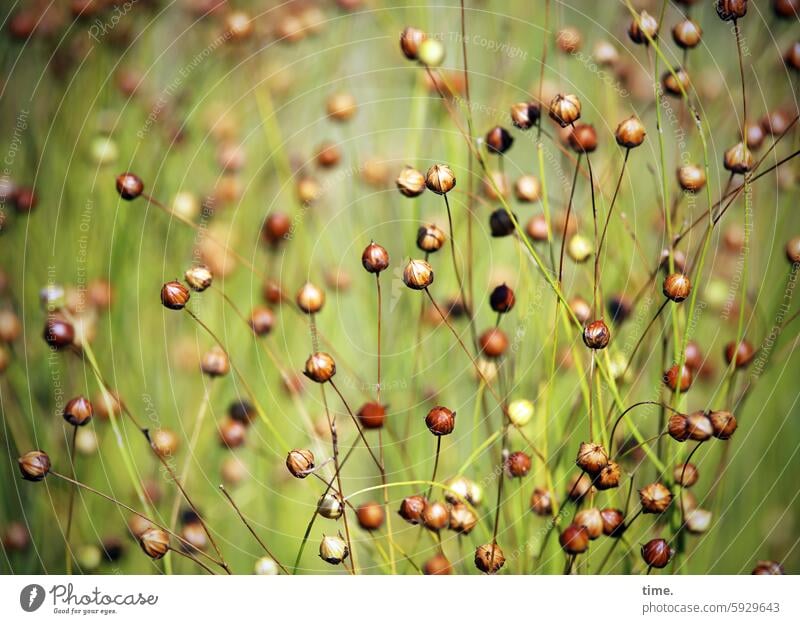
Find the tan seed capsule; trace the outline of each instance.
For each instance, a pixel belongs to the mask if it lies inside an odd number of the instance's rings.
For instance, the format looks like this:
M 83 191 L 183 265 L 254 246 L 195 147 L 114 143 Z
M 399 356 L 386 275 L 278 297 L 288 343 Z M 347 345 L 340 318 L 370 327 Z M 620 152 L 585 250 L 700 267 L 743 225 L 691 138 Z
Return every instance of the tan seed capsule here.
M 310 355 L 305 364 L 304 375 L 313 381 L 319 383 L 324 383 L 328 381 L 335 375 L 336 371 L 335 362 L 331 356 L 324 352 L 317 352 Z
M 426 180 L 424 175 L 419 171 L 409 166 L 405 166 L 401 171 L 396 180 L 396 185 L 401 194 L 410 198 L 417 197 L 425 191 L 426 187 Z
M 489 574 L 494 574 L 502 568 L 505 562 L 505 557 L 499 545 L 495 543 L 488 543 L 480 546 L 476 549 L 475 556 L 475 565 L 479 571 Z
M 212 285 L 213 276 L 209 268 L 204 265 L 198 265 L 187 269 L 184 276 L 185 280 L 191 289 L 197 292 L 202 292 Z
M 139 542 L 142 549 L 149 557 L 155 560 L 161 559 L 169 550 L 169 535 L 162 529 L 154 527 L 150 527 L 143 532 L 139 537 Z
M 319 554 L 322 559 L 328 563 L 335 565 L 343 562 L 349 555 L 349 550 L 345 541 L 337 536 L 323 536 L 319 549 Z
M 555 121 L 563 128 L 572 124 L 580 118 L 581 112 L 581 104 L 579 99 L 574 94 L 557 94 L 551 103 L 549 110 L 550 117 Z
M 296 296 L 296 302 L 299 308 L 304 312 L 308 314 L 318 313 L 322 308 L 325 302 L 325 296 L 322 290 L 308 281 L 301 287 Z
M 405 268 L 404 267 L 403 278 L 404 283 L 410 288 L 414 290 L 422 290 L 433 284 L 434 276 L 433 270 L 430 264 L 423 260 L 415 259 L 410 259 Z
M 293 476 L 300 479 L 306 478 L 315 465 L 313 453 L 307 449 L 294 449 L 288 453 L 286 461 L 286 467 Z
M 618 126 L 615 133 L 615 139 L 620 146 L 630 149 L 634 148 L 642 144 L 646 135 L 644 126 L 640 119 L 634 115 L 622 121 Z
M 574 524 L 584 527 L 590 540 L 595 540 L 603 534 L 603 520 L 599 509 L 595 508 L 589 508 L 581 510 L 575 514 L 574 520 Z
M 40 481 L 44 479 L 50 471 L 51 465 L 49 456 L 44 452 L 39 449 L 34 451 L 30 451 L 18 458 L 18 464 L 23 478 L 30 481 Z
M 440 195 L 445 194 L 454 188 L 456 184 L 456 179 L 454 174 L 450 167 L 444 164 L 435 164 L 429 168 L 426 174 L 426 185 L 429 190 Z
M 639 490 L 639 495 L 643 513 L 650 514 L 659 514 L 664 512 L 668 508 L 672 501 L 672 495 L 668 488 L 659 482 L 649 484 Z

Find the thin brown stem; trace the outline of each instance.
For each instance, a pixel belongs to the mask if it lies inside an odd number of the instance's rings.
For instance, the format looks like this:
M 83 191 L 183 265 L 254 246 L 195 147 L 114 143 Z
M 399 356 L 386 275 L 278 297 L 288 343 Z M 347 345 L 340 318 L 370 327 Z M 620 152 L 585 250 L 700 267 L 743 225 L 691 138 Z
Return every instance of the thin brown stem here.
M 255 531 L 231 496 L 221 483 L 218 487 L 233 508 L 246 527 L 269 557 L 287 574 L 289 574 L 288 570 L 269 549 Z
M 67 576 L 72 574 L 72 553 L 70 545 L 70 541 L 71 529 L 73 521 L 74 503 L 75 495 L 77 488 L 73 486 L 70 490 L 68 506 L 67 524 L 65 534 L 65 546 L 66 572 Z M 70 453 L 70 462 L 72 469 L 72 477 L 77 480 L 75 461 L 75 451 L 78 426 L 74 424 L 71 438 Z

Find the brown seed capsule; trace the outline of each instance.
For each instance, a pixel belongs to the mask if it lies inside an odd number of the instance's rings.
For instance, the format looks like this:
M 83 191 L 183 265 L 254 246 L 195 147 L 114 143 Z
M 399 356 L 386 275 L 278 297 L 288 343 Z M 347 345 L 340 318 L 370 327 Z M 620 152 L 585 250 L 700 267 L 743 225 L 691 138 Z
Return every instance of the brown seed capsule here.
M 751 574 L 754 575 L 784 575 L 785 571 L 783 565 L 775 561 L 765 560 L 767 561 L 759 561 Z
M 592 478 L 587 474 L 574 474 L 568 482 L 565 490 L 566 492 L 566 497 L 575 502 L 579 501 L 585 497 L 588 494 L 597 490 L 592 483 Z
M 400 38 L 400 46 L 403 53 L 408 60 L 416 60 L 418 55 L 418 50 L 421 43 L 427 38 L 425 33 L 421 30 L 417 28 L 409 26 L 402 31 Z
M 426 575 L 448 575 L 452 574 L 452 567 L 448 559 L 442 554 L 435 554 L 424 563 L 423 568 L 423 573 Z
M 432 531 L 438 531 L 448 526 L 449 520 L 449 511 L 446 505 L 436 500 L 425 505 L 422 514 L 422 521 L 425 527 Z
M 713 426 L 707 414 L 701 410 L 699 410 L 686 415 L 686 434 L 689 439 L 700 441 L 705 441 L 711 438 L 713 434 Z
M 615 133 L 615 139 L 620 146 L 630 149 L 634 148 L 642 144 L 646 135 L 646 131 L 644 126 L 640 119 L 634 115 L 622 121 L 618 126 Z
M 673 470 L 673 476 L 675 483 L 685 488 L 692 487 L 697 481 L 699 477 L 699 472 L 697 468 L 694 464 L 688 462 L 677 464 Z
M 307 281 L 296 294 L 296 302 L 299 308 L 304 312 L 308 314 L 318 313 L 322 308 L 325 302 L 325 296 L 323 290 Z
M 189 290 L 178 281 L 171 281 L 163 284 L 161 291 L 161 303 L 167 308 L 173 310 L 182 310 L 190 298 Z
M 44 479 L 50 471 L 51 465 L 49 456 L 44 452 L 39 449 L 34 451 L 30 451 L 18 458 L 19 467 L 23 478 L 30 481 L 40 481 Z
M 516 127 L 522 130 L 527 130 L 537 123 L 541 114 L 541 108 L 539 104 L 535 102 L 521 102 L 512 105 L 510 113 L 512 124 Z
M 610 67 L 615 65 L 619 59 L 619 53 L 616 47 L 610 42 L 605 40 L 601 40 L 596 43 L 593 49 L 592 55 L 595 62 L 604 67 Z
M 611 296 L 607 303 L 607 309 L 611 317 L 611 320 L 616 323 L 623 323 L 631 316 L 633 309 L 633 301 L 624 294 L 619 293 Z
M 430 432 L 437 436 L 449 435 L 454 430 L 456 413 L 445 407 L 441 406 L 436 406 L 430 410 L 425 419 L 426 425 Z
M 591 124 L 581 123 L 574 126 L 568 137 L 568 143 L 573 150 L 578 153 L 590 153 L 596 150 L 598 143 L 597 134 L 595 129 Z
M 514 139 L 507 130 L 499 126 L 496 126 L 488 131 L 485 137 L 487 148 L 490 153 L 499 154 L 503 154 L 512 146 Z
M 197 292 L 202 292 L 212 285 L 213 276 L 211 271 L 206 265 L 198 265 L 188 268 L 184 275 L 185 280 L 191 289 Z
M 117 191 L 122 198 L 126 200 L 131 200 L 135 199 L 141 195 L 144 189 L 144 185 L 141 179 L 136 175 L 127 171 L 117 176 L 116 181 L 116 187 Z
M 580 50 L 582 43 L 582 38 L 580 32 L 577 28 L 571 26 L 567 26 L 558 31 L 556 38 L 556 44 L 559 50 L 567 54 L 572 54 Z
M 422 573 L 429 575 L 447 575 L 453 573 L 453 567 L 448 559 L 442 553 L 437 553 L 427 560 L 422 567 Z
M 579 99 L 574 94 L 557 94 L 550 104 L 549 113 L 550 117 L 563 128 L 573 124 L 580 118 L 581 112 L 581 104 Z
M 335 143 L 329 142 L 324 142 L 317 148 L 316 157 L 316 161 L 319 166 L 325 168 L 331 168 L 337 165 L 341 159 L 341 150 Z
M 716 0 L 716 10 L 720 19 L 724 21 L 731 21 L 736 20 L 745 16 L 747 12 L 747 0 Z
M 772 5 L 773 10 L 776 16 L 780 18 L 796 19 L 799 14 L 800 16 L 800 0 L 773 0 Z
M 262 306 L 256 306 L 252 311 L 248 323 L 256 336 L 267 336 L 272 330 L 275 323 L 275 318 L 274 314 L 269 308 Z
M 429 263 L 423 260 L 415 259 L 410 259 L 405 268 L 403 274 L 403 281 L 408 287 L 414 290 L 423 290 L 432 284 L 434 279 L 433 269 Z
M 697 192 L 705 186 L 706 182 L 706 174 L 704 169 L 698 165 L 687 165 L 680 167 L 677 171 L 677 175 L 680 186 L 684 191 L 693 192 Z
M 226 416 L 219 422 L 218 426 L 219 438 L 222 446 L 232 449 L 242 447 L 246 440 L 247 426 L 240 421 Z
M 780 136 L 788 130 L 793 119 L 790 113 L 786 109 L 778 108 L 764 115 L 760 122 L 762 129 L 773 136 Z
M 792 264 L 800 263 L 800 235 L 789 240 L 786 245 L 785 250 L 786 256 L 788 261 Z
M 179 446 L 179 439 L 176 433 L 169 429 L 161 428 L 150 433 L 151 446 L 156 454 L 163 458 L 172 456 L 176 453 Z
M 82 396 L 78 396 L 70 400 L 66 405 L 63 412 L 64 419 L 69 423 L 77 427 L 85 425 L 90 421 L 93 414 L 93 410 L 92 405 L 89 400 Z
M 287 214 L 280 211 L 275 211 L 268 214 L 262 226 L 261 233 L 262 240 L 270 246 L 275 247 L 287 240 L 292 228 L 292 218 Z
M 696 342 L 690 341 L 686 343 L 685 356 L 685 365 L 694 373 L 699 372 L 703 366 L 704 362 L 704 358 L 699 346 Z
M 480 335 L 478 341 L 480 350 L 486 357 L 493 358 L 499 358 L 505 353 L 509 345 L 509 340 L 505 333 L 500 328 L 490 328 Z
M 688 73 L 682 68 L 677 68 L 674 72 L 668 71 L 664 72 L 661 79 L 662 87 L 667 94 L 678 97 L 689 90 L 690 86 L 690 79 Z
M 14 521 L 9 523 L 3 533 L 2 540 L 2 544 L 5 549 L 10 552 L 23 552 L 27 550 L 30 544 L 30 535 L 24 523 Z
M 737 420 L 733 414 L 724 410 L 716 410 L 711 412 L 707 415 L 712 425 L 714 437 L 722 440 L 726 440 L 730 438 L 738 427 Z
M 43 334 L 45 342 L 53 349 L 61 349 L 66 348 L 72 345 L 75 339 L 75 330 L 73 325 L 69 322 L 57 316 L 52 315 L 47 318 Z
M 330 380 L 336 374 L 336 368 L 334 359 L 328 354 L 324 352 L 316 352 L 309 356 L 305 364 L 304 375 L 313 381 L 319 383 L 324 383 Z
M 444 164 L 435 164 L 429 168 L 426 174 L 426 185 L 429 190 L 440 195 L 445 194 L 454 188 L 456 184 L 456 179 L 454 174 L 450 167 Z
M 593 482 L 598 490 L 606 490 L 618 487 L 621 479 L 621 473 L 619 465 L 614 460 L 609 460 L 608 464 L 600 470 Z
M 430 224 L 419 227 L 416 242 L 419 249 L 427 253 L 433 253 L 439 250 L 444 244 L 446 239 L 446 235 L 439 227 L 434 224 Z
M 403 499 L 398 514 L 405 520 L 411 524 L 415 525 L 420 523 L 422 519 L 422 514 L 427 502 L 423 496 L 415 495 Z
M 149 557 L 155 560 L 161 559 L 169 550 L 169 535 L 162 529 L 155 527 L 150 527 L 139 536 L 139 542 L 142 549 Z
M 253 406 L 249 402 L 242 400 L 234 400 L 228 407 L 228 415 L 232 418 L 248 425 L 255 419 L 257 412 Z
M 671 437 L 677 441 L 682 442 L 689 439 L 688 420 L 687 416 L 683 414 L 674 414 L 669 418 L 668 425 L 668 432 Z
M 579 526 L 583 526 L 586 530 L 590 540 L 595 540 L 603 534 L 603 520 L 600 511 L 596 508 L 589 508 L 578 511 L 575 515 L 573 523 Z
M 378 274 L 384 270 L 389 266 L 389 254 L 385 248 L 373 242 L 371 242 L 365 249 L 362 254 L 362 264 L 366 270 L 370 273 Z
M 691 290 L 691 283 L 687 275 L 680 273 L 672 273 L 665 278 L 662 290 L 664 295 L 673 302 L 681 302 L 688 298 Z
M 662 379 L 667 387 L 675 393 L 679 387 L 681 392 L 687 392 L 693 383 L 693 376 L 690 368 L 685 365 L 679 370 L 679 366 L 676 364 L 665 372 Z
M 494 574 L 502 568 L 505 562 L 505 557 L 499 545 L 495 543 L 488 543 L 480 546 L 476 549 L 474 561 L 477 569 L 483 573 Z
M 586 551 L 589 546 L 589 534 L 587 530 L 584 526 L 576 524 L 571 524 L 559 535 L 559 542 L 565 553 L 572 555 L 580 554 Z
M 36 206 L 38 202 L 38 197 L 31 187 L 18 187 L 14 196 L 14 207 L 19 214 L 25 214 L 31 212 Z
M 725 151 L 723 163 L 725 168 L 735 174 L 743 174 L 748 172 L 753 168 L 754 162 L 753 156 L 749 149 L 741 142 Z
M 550 516 L 552 513 L 552 499 L 550 493 L 546 489 L 536 487 L 531 495 L 530 504 L 531 509 L 536 515 L 543 516 Z
M 606 508 L 600 511 L 603 527 L 603 534 L 610 537 L 619 537 L 623 534 L 625 529 L 624 516 L 623 512 L 617 509 L 610 508 Z
M 636 44 L 645 45 L 649 45 L 649 40 L 657 38 L 659 27 L 657 19 L 645 11 L 642 11 L 639 15 L 632 20 L 629 26 L 628 31 L 629 38 Z
M 761 125 L 756 123 L 748 122 L 745 126 L 745 132 L 746 144 L 749 149 L 754 150 L 759 149 L 765 140 L 766 134 Z
M 383 524 L 385 517 L 384 507 L 380 504 L 371 500 L 359 506 L 356 511 L 357 520 L 361 528 L 368 531 L 373 531 L 379 529 Z
M 286 466 L 289 472 L 296 478 L 303 479 L 308 476 L 315 466 L 313 453 L 307 449 L 294 449 L 288 453 L 286 461 Z
M 796 71 L 800 71 L 800 41 L 796 41 L 790 44 L 783 56 L 785 64 L 791 69 Z
M 702 30 L 699 24 L 692 19 L 686 18 L 675 25 L 672 30 L 672 36 L 675 43 L 682 49 L 690 49 L 695 47 L 700 43 L 702 36 Z
M 664 512 L 669 506 L 672 501 L 672 495 L 668 488 L 659 482 L 649 484 L 639 490 L 639 495 L 643 513 L 648 514 L 659 514 Z
M 526 232 L 531 239 L 535 242 L 544 242 L 548 240 L 548 228 L 546 218 L 541 214 L 532 217 L 528 222 L 526 226 Z
M 584 329 L 583 336 L 583 340 L 586 346 L 591 349 L 598 350 L 606 348 L 610 341 L 611 335 L 610 330 L 603 320 L 597 320 L 588 324 Z
M 329 97 L 326 104 L 327 113 L 333 120 L 343 122 L 349 120 L 355 115 L 357 108 L 357 104 L 355 99 L 351 93 L 334 93 Z
M 608 455 L 602 445 L 590 442 L 582 442 L 580 446 L 576 459 L 576 465 L 586 472 L 592 475 L 598 474 L 608 463 Z
M 490 295 L 490 305 L 493 311 L 500 313 L 507 313 L 513 308 L 515 301 L 515 295 L 513 290 L 504 283 L 495 288 Z
M 409 198 L 417 197 L 425 191 L 426 187 L 426 183 L 425 176 L 419 171 L 409 166 L 405 166 L 401 171 L 396 180 L 396 185 L 401 194 Z
M 724 353 L 726 363 L 730 365 L 735 359 L 735 368 L 745 368 L 752 362 L 756 352 L 751 343 L 744 339 L 737 344 L 735 341 L 727 343 Z
M 656 538 L 643 545 L 641 549 L 641 555 L 647 565 L 656 568 L 665 568 L 674 554 L 674 550 L 671 548 L 666 540 L 660 538 Z
M 202 372 L 211 377 L 217 377 L 226 375 L 230 369 L 229 359 L 227 354 L 219 345 L 215 345 L 204 353 L 201 359 L 200 367 Z
M 449 529 L 464 535 L 469 534 L 477 524 L 477 517 L 469 507 L 462 503 L 456 503 L 450 508 L 449 515 Z
M 505 465 L 507 474 L 512 478 L 520 478 L 526 476 L 530 470 L 532 464 L 530 456 L 521 451 L 511 452 L 506 460 Z
M 0 312 L 0 341 L 7 343 L 13 342 L 20 334 L 22 330 L 22 325 L 16 313 L 8 309 L 2 309 Z
M 386 417 L 386 411 L 385 406 L 375 402 L 366 402 L 360 409 L 357 414 L 359 420 L 363 428 L 368 429 L 380 429 L 384 424 Z

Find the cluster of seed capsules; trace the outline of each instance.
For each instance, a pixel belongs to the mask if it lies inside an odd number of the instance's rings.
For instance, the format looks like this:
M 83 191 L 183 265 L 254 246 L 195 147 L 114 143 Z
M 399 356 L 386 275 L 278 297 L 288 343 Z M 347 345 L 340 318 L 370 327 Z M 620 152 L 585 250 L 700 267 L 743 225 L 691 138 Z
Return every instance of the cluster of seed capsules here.
M 562 550 L 571 557 L 587 552 L 592 541 L 604 536 L 618 540 L 640 514 L 665 514 L 678 499 L 683 526 L 691 533 L 704 533 L 712 526 L 712 512 L 699 508 L 690 490 L 699 478 L 697 467 L 687 461 L 676 466 L 669 480 L 653 482 L 639 489 L 639 509 L 632 514 L 616 508 L 580 507 L 599 492 L 619 487 L 623 473 L 618 463 L 600 443 L 582 442 L 575 463 L 581 472 L 569 481 L 562 505 L 555 505 L 554 494 L 546 488 L 535 488 L 529 504 L 533 513 L 552 518 L 568 501 L 577 504 L 571 522 L 558 534 Z M 421 494 L 404 498 L 397 513 L 404 521 L 437 532 L 448 530 L 468 536 L 478 522 L 477 509 L 483 502 L 483 488 L 463 476 L 448 481 L 443 502 Z M 160 560 L 171 548 L 171 539 L 198 549 L 207 549 L 209 539 L 195 510 L 182 513 L 179 537 L 137 514 L 131 517 L 131 530 L 148 556 Z M 727 440 L 736 432 L 736 417 L 726 410 L 673 413 L 665 433 L 677 442 Z M 577 154 L 588 155 L 598 148 L 598 135 L 591 124 L 581 122 L 581 101 L 576 95 L 564 93 L 554 95 L 546 112 L 563 130 L 564 143 Z M 748 126 L 743 140 L 724 152 L 723 166 L 733 174 L 746 174 L 754 168 L 753 150 L 759 149 L 767 134 L 778 135 L 790 123 L 784 111 L 777 111 Z M 449 237 L 434 223 L 420 226 L 415 244 L 425 258 L 411 258 L 403 269 L 403 283 L 412 290 L 427 291 L 435 279 L 430 255 L 442 249 Z M 428 191 L 445 197 L 456 186 L 456 176 L 447 164 L 434 164 L 425 173 L 407 165 L 395 180 L 398 191 L 409 199 Z M 171 310 L 184 310 L 193 293 L 209 289 L 216 271 L 203 264 L 188 268 L 183 280 L 164 283 L 160 293 L 162 305 Z M 489 229 L 493 237 L 509 236 L 521 230 L 536 244 L 551 241 L 551 227 L 542 215 L 533 217 L 523 229 L 512 212 L 501 207 L 489 214 Z M 612 333 L 606 321 L 592 317 L 592 306 L 579 296 L 569 300 L 569 312 L 582 328 L 583 343 L 593 351 L 607 348 Z M 410 26 L 401 33 L 402 54 L 426 67 L 439 67 L 445 55 L 441 42 Z M 697 343 L 687 343 L 683 362 L 664 370 L 663 382 L 672 392 L 687 393 L 705 360 Z M 680 253 L 670 250 L 661 264 L 667 271 L 661 288 L 666 299 L 677 304 L 688 299 L 693 288 Z M 236 402 L 218 428 L 221 443 L 228 448 L 241 447 L 257 410 L 247 402 Z M 42 336 L 53 349 L 81 349 L 71 316 L 56 311 L 48 315 Z M 302 372 L 311 381 L 325 385 L 336 375 L 336 360 L 328 353 L 319 350 L 309 355 Z M 618 146 L 633 151 L 646 140 L 645 126 L 635 115 L 621 121 L 614 132 Z M 668 540 L 656 537 L 641 546 L 641 558 L 648 567 L 665 568 L 676 552 Z M 497 573 L 507 561 L 500 545 L 494 541 L 477 546 L 473 561 L 480 572 Z M 478 336 L 479 354 L 490 361 L 502 358 L 509 346 L 508 336 L 497 326 Z M 52 471 L 49 455 L 38 449 L 18 458 L 23 478 L 39 482 Z M 511 105 L 510 124 L 523 132 L 541 123 L 542 104 L 534 101 Z M 285 466 L 292 476 L 303 480 L 319 468 L 311 450 L 300 448 L 288 451 Z M 429 410 L 424 421 L 432 436 L 447 436 L 455 430 L 456 413 L 443 405 Z M 348 541 L 340 535 L 324 535 L 319 545 L 319 557 L 333 565 L 342 564 L 350 555 Z M 293 224 L 285 213 L 268 214 L 261 234 L 266 243 L 276 246 L 286 239 Z M 326 299 L 322 289 L 308 282 L 299 289 L 294 302 L 303 313 L 313 316 L 321 311 Z M 374 532 L 386 522 L 384 505 L 370 500 L 354 510 L 360 528 Z M 658 36 L 659 23 L 644 11 L 631 21 L 629 37 L 643 46 Z M 231 365 L 226 351 L 217 345 L 202 356 L 201 370 L 211 378 L 229 374 Z M 64 420 L 77 429 L 93 418 L 92 402 L 77 396 L 64 405 Z M 510 478 L 524 478 L 532 468 L 532 458 L 524 451 L 504 452 L 502 472 Z M 696 193 L 704 187 L 707 173 L 701 165 L 681 165 L 676 174 L 682 191 Z M 391 265 L 387 250 L 373 241 L 363 250 L 362 265 L 367 272 L 378 275 Z M 724 351 L 725 361 L 736 368 L 748 367 L 757 349 L 745 339 L 727 344 Z M 686 50 L 699 44 L 703 31 L 689 17 L 672 28 L 673 40 Z M 488 153 L 499 156 L 510 150 L 515 139 L 507 129 L 497 126 L 488 131 L 483 140 Z M 347 512 L 342 493 L 328 491 L 317 502 L 318 515 L 336 521 Z M 327 101 L 327 114 L 338 121 L 350 120 L 357 106 L 353 96 L 340 92 Z M 179 442 L 176 433 L 162 428 L 149 434 L 152 448 L 162 458 L 176 453 Z M 380 429 L 387 412 L 380 403 L 368 402 L 356 413 L 361 429 Z M 525 175 L 516 180 L 514 191 L 519 202 L 535 202 L 541 198 L 542 188 L 536 176 Z M 257 336 L 269 335 L 275 324 L 274 312 L 264 306 L 253 309 L 247 322 Z M 118 176 L 115 187 L 125 201 L 142 197 L 145 184 L 129 171 Z M 503 283 L 490 292 L 491 310 L 502 315 L 514 307 L 515 293 Z M 589 240 L 574 233 L 565 248 L 572 261 L 585 263 L 595 252 Z M 684 68 L 662 75 L 663 92 L 679 96 L 687 90 L 690 80 Z M 505 408 L 505 416 L 517 428 L 532 419 L 533 407 L 528 401 L 514 401 Z M 314 177 L 302 176 L 295 188 L 300 202 L 308 205 L 318 200 L 321 190 Z M 716 2 L 717 12 L 722 20 L 740 19 L 746 14 L 747 1 Z M 315 159 L 320 167 L 334 167 L 340 160 L 336 144 L 320 144 Z M 425 573 L 449 574 L 453 567 L 442 553 L 424 562 Z M 37 201 L 32 191 L 18 187 L 13 198 L 19 213 L 31 210 Z M 238 37 L 249 37 L 247 16 L 235 15 L 228 18 L 230 30 Z M 491 176 L 486 189 L 488 196 L 507 194 L 505 178 Z M 230 172 L 240 168 L 239 152 L 223 150 L 220 160 Z M 800 43 L 790 47 L 785 56 L 787 67 L 800 70 Z M 785 253 L 792 264 L 800 262 L 800 237 L 788 242 Z M 764 560 L 753 571 L 759 574 L 783 573 L 780 563 Z M 13 341 L 13 320 L 5 312 L 0 324 L 4 342 Z M 284 301 L 279 285 L 265 283 L 265 293 L 270 303 Z M 615 317 L 631 314 L 625 299 L 609 303 Z M 123 410 L 118 398 L 106 393 L 100 400 L 111 412 Z M 257 569 L 265 574 L 278 571 L 269 557 L 258 560 Z M 574 47 L 577 33 L 561 32 L 557 44 Z M 3 539 L 10 544 L 26 541 L 17 527 Z M 774 2 L 775 11 L 796 11 L 795 2 Z M 566 237 L 570 230 L 569 218 L 561 226 Z M 670 487 L 681 489 L 676 497 Z

